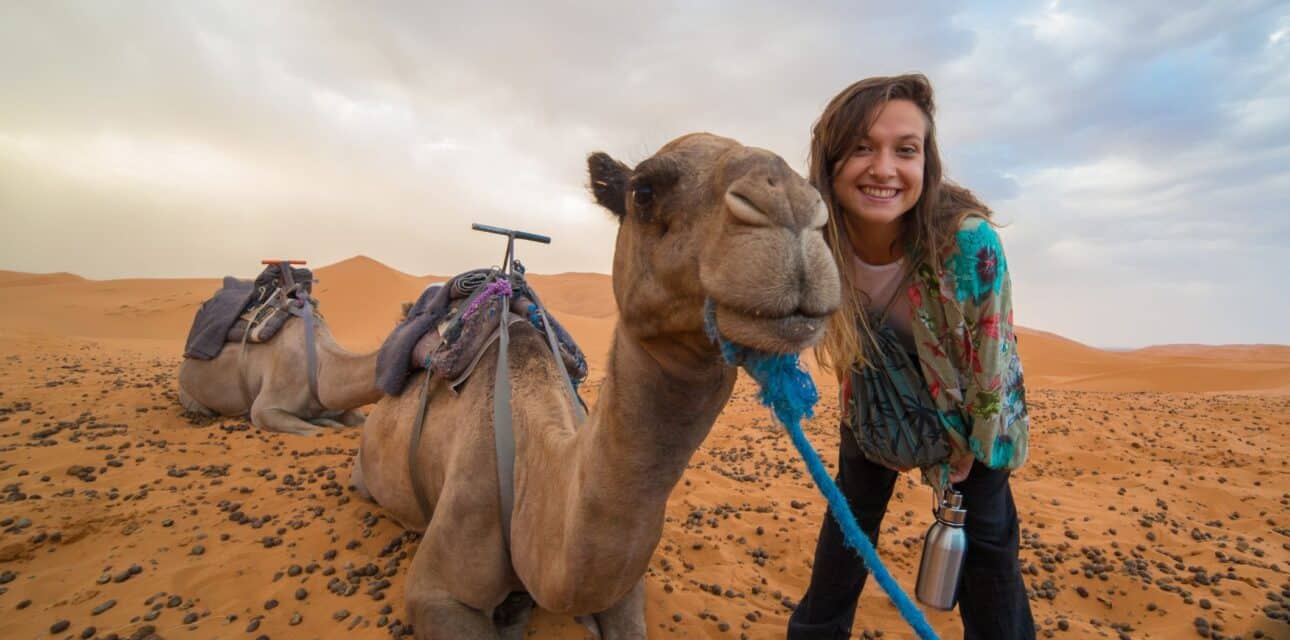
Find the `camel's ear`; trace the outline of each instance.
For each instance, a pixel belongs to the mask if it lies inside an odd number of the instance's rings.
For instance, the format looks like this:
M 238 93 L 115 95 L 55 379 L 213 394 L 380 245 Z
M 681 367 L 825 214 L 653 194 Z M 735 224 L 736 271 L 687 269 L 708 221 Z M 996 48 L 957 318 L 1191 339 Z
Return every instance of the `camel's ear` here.
M 625 165 L 602 152 L 595 152 L 588 157 L 588 165 L 591 189 L 598 203 L 612 212 L 620 219 L 626 214 L 626 188 L 632 171 Z

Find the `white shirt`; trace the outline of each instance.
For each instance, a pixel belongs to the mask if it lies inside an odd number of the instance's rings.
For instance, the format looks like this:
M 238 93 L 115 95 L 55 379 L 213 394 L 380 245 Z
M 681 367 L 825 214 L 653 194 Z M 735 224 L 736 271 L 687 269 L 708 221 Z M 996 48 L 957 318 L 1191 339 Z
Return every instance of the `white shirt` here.
M 912 332 L 913 312 L 910 301 L 904 290 L 897 290 L 906 280 L 907 261 L 904 257 L 892 263 L 881 265 L 870 265 L 853 255 L 853 285 L 866 308 L 872 313 L 880 313 L 895 296 L 885 322 L 892 328 L 907 350 L 913 352 L 916 348 Z

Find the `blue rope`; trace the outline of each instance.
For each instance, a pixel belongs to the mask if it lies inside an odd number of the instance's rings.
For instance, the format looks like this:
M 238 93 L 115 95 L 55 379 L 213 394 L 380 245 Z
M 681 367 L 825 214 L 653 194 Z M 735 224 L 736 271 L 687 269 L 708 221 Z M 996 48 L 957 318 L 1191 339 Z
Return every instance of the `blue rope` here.
M 920 609 L 911 601 L 882 563 L 869 539 L 860 529 L 848 503 L 826 470 L 820 458 L 805 436 L 801 427 L 802 417 L 812 417 L 818 394 L 811 376 L 801 368 L 796 354 L 770 354 L 732 343 L 721 337 L 716 329 L 715 306 L 710 299 L 705 306 L 705 330 L 709 338 L 718 345 L 726 362 L 743 368 L 760 386 L 759 399 L 782 423 L 805 462 L 812 479 L 824 495 L 831 511 L 842 530 L 847 546 L 858 552 L 864 563 L 902 615 L 922 640 L 939 640 Z

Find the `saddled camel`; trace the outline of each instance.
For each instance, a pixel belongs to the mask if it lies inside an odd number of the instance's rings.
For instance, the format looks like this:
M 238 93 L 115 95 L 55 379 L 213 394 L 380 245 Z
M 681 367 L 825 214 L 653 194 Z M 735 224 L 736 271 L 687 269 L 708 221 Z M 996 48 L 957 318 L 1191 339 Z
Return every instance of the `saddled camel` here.
M 643 574 L 661 536 L 667 498 L 730 396 L 737 374 L 704 334 L 704 304 L 713 304 L 720 333 L 733 341 L 771 353 L 796 353 L 815 343 L 840 300 L 839 278 L 822 233 L 828 215 L 818 193 L 777 155 L 710 134 L 691 134 L 672 141 L 633 169 L 599 152 L 588 158 L 594 197 L 620 221 L 611 279 L 619 313 L 599 400 L 581 426 L 544 336 L 527 323 L 515 324 L 510 344 L 509 373 L 513 385 L 514 503 L 507 545 L 502 526 L 494 435 L 493 381 L 497 365 L 494 345 L 456 394 L 441 380 L 432 381 L 428 418 L 415 455 L 432 511 L 427 522 L 415 498 L 409 473 L 409 445 L 419 407 L 417 392 L 382 398 L 366 422 L 351 482 L 410 529 L 425 532 L 407 575 L 406 604 L 418 640 L 521 638 L 532 602 L 552 612 L 581 616 L 606 639 L 645 638 Z M 411 389 L 422 385 L 422 372 L 408 383 Z

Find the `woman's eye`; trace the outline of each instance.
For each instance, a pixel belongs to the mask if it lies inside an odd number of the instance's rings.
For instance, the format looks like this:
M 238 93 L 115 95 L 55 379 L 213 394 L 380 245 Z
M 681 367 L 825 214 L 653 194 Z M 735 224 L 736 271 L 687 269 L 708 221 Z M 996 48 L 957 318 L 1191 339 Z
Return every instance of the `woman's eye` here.
M 651 204 L 654 196 L 652 188 L 648 185 L 638 185 L 633 190 L 633 202 L 639 207 L 645 207 Z
M 918 151 L 916 147 L 908 146 L 902 146 L 898 151 L 903 154 L 910 155 L 917 154 Z
M 867 145 L 862 144 L 855 147 L 854 153 L 859 154 L 868 153 L 872 151 L 871 147 Z

